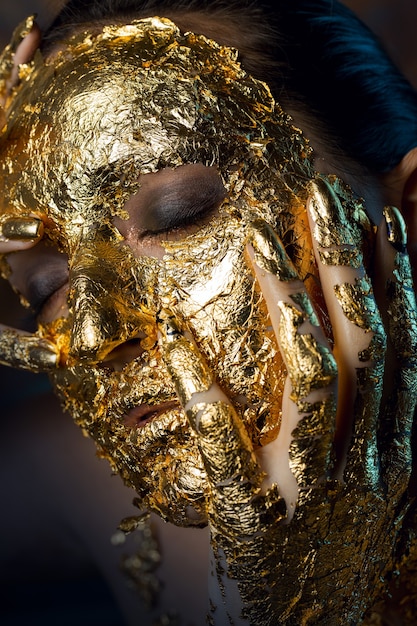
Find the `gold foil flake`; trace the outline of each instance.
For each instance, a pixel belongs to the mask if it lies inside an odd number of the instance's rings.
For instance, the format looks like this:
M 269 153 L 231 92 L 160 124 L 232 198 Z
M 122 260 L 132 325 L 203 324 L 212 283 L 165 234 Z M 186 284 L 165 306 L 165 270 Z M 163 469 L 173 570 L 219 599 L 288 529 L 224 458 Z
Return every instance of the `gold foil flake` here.
M 405 248 L 407 241 L 406 227 L 402 215 L 396 207 L 386 206 L 383 211 L 386 222 L 388 234 L 388 240 L 394 247 L 396 249 L 401 252 L 405 252 Z
M 386 348 L 386 335 L 374 297 L 371 283 L 367 277 L 356 279 L 354 284 L 348 283 L 334 286 L 334 291 L 337 299 L 345 315 L 349 321 L 370 334 L 368 347 L 360 351 L 358 355 L 360 361 L 364 363 L 371 361 L 379 364 L 384 356 Z M 382 384 L 381 380 L 379 386 Z
M 136 548 L 133 554 L 132 553 L 124 555 L 121 560 L 121 569 L 126 576 L 129 582 L 131 587 L 137 591 L 145 603 L 150 608 L 156 606 L 161 588 L 161 584 L 156 574 L 156 571 L 161 561 L 161 555 L 158 540 L 155 532 L 152 526 L 149 515 L 145 516 L 141 516 L 140 521 L 135 530 L 135 540 Z
M 126 535 L 127 535 L 137 530 L 143 530 L 149 520 L 149 513 L 145 511 L 140 514 L 135 516 L 132 516 L 122 519 L 117 527 Z
M 305 292 L 296 292 L 298 293 L 291 294 L 291 298 L 295 304 L 299 307 L 305 318 L 309 320 L 312 325 L 319 327 L 320 325 L 319 321 L 311 302 L 309 295 Z
M 212 498 L 223 501 L 221 507 L 230 511 L 230 516 L 233 517 L 233 511 L 240 510 L 244 502 L 252 498 L 259 488 L 262 474 L 259 469 L 250 447 L 246 432 L 235 416 L 235 412 L 232 406 L 220 401 L 210 403 L 197 403 L 186 412 L 189 417 L 197 434 L 201 452 L 212 494 Z M 244 480 L 254 484 L 254 492 L 244 486 Z M 245 532 L 251 532 L 249 527 Z M 236 480 L 238 476 L 242 477 Z
M 20 217 L 10 218 L 0 222 L 0 237 L 9 240 L 32 240 L 37 238 L 43 233 L 43 225 L 41 220 L 28 217 L 26 218 Z
M 312 404 L 297 402 L 299 413 L 304 414 L 292 434 L 292 439 L 289 452 L 291 472 L 295 475 L 299 489 L 309 488 L 319 480 L 329 475 L 334 462 L 332 451 L 333 441 L 335 430 L 336 398 L 334 394 L 330 394 L 320 402 Z
M 344 265 L 356 268 L 363 264 L 362 258 L 365 254 L 365 267 L 369 262 L 369 250 L 372 245 L 373 233 L 371 225 L 360 201 L 355 201 L 341 181 L 335 177 L 319 177 L 309 184 L 310 196 L 310 207 L 311 215 L 315 223 L 313 234 L 320 247 L 325 249 L 319 249 L 320 258 L 323 263 L 333 265 Z
M 341 250 L 337 249 L 333 249 L 319 250 L 320 261 L 325 265 L 331 265 L 335 266 L 342 265 L 346 265 L 356 269 L 361 267 L 363 264 L 363 258 L 361 253 L 356 249 L 345 249 Z
M 380 328 L 380 322 L 377 310 L 371 283 L 367 277 L 356 278 L 354 284 L 348 283 L 334 286 L 334 291 L 346 317 L 354 324 L 367 332 L 373 331 L 375 327 Z
M 352 236 L 350 225 L 347 221 L 339 199 L 325 179 L 318 179 L 310 184 L 311 195 L 310 200 L 311 213 L 315 222 L 314 235 L 320 245 L 325 248 L 336 246 L 354 245 L 355 242 Z

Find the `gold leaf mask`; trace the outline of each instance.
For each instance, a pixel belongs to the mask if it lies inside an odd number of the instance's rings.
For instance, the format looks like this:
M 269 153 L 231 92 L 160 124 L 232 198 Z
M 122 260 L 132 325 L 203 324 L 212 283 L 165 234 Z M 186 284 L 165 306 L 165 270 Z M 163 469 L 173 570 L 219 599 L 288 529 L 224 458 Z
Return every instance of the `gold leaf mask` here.
M 270 224 L 286 246 L 301 277 L 310 272 L 310 247 L 303 225 L 307 181 L 313 177 L 310 150 L 301 133 L 272 98 L 267 86 L 249 76 L 240 65 L 235 51 L 190 33 L 183 35 L 169 19 L 147 18 L 122 26 L 106 26 L 99 35 L 75 34 L 62 49 L 45 62 L 39 53 L 21 78 L 7 111 L 7 123 L 0 137 L 1 215 L 38 214 L 46 225 L 46 241 L 68 257 L 68 315 L 43 323 L 39 333 L 59 346 L 62 365 L 52 375 L 52 382 L 66 408 L 97 443 L 100 451 L 138 492 L 146 505 L 178 524 L 203 523 L 206 518 L 204 503 L 205 477 L 198 451 L 158 348 L 156 322 L 162 308 L 172 311 L 194 338 L 211 369 L 241 415 L 255 447 L 273 440 L 279 428 L 284 371 L 262 299 L 244 255 L 249 225 L 259 218 Z M 164 183 L 158 190 L 159 205 L 145 204 L 152 217 L 152 227 L 136 228 L 135 200 L 144 193 L 146 176 L 166 170 L 181 176 L 182 167 L 192 165 L 214 173 L 224 189 L 224 198 L 205 212 L 185 204 L 186 219 L 180 218 L 176 203 L 164 205 Z M 132 242 L 132 231 L 143 244 L 156 239 L 164 254 L 141 254 Z M 112 365 L 112 355 L 128 344 L 136 354 L 119 368 Z M 182 187 L 187 199 L 187 177 Z

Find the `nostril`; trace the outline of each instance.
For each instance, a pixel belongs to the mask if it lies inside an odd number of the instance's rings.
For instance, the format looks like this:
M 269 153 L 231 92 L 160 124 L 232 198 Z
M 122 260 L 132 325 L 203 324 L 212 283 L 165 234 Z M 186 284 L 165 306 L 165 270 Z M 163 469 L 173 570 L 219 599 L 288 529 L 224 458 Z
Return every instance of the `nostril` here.
M 141 336 L 138 336 L 122 343 L 109 352 L 101 362 L 102 367 L 108 367 L 116 371 L 120 371 L 122 369 L 129 363 L 135 359 L 142 356 L 145 351 L 141 344 L 145 335 Z

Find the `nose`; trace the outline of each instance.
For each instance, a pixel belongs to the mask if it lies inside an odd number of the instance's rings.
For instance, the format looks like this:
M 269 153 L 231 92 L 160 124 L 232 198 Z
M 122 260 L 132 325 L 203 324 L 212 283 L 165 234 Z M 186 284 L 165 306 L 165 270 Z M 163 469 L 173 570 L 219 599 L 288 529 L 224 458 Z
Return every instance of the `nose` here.
M 70 356 L 83 361 L 96 362 L 105 358 L 108 353 L 117 345 L 117 317 L 112 309 L 106 303 L 107 295 L 100 287 L 94 284 L 86 277 L 79 277 L 71 293 L 73 305 L 71 310 L 72 316 L 72 327 L 70 347 Z
M 95 363 L 108 360 L 108 355 L 118 346 L 139 335 L 143 326 L 143 318 L 138 307 L 129 306 L 129 295 L 132 290 L 132 280 L 128 266 L 124 272 L 122 260 L 114 255 L 99 256 L 96 250 L 84 250 L 74 262 L 70 270 L 70 288 L 69 299 L 71 330 L 70 345 L 70 356 L 77 361 Z
M 98 283 L 85 275 L 80 275 L 75 278 L 70 296 L 72 304 L 71 309 L 72 324 L 70 346 L 70 355 L 76 359 L 93 363 L 104 360 L 109 353 L 117 346 L 127 340 L 136 330 L 122 318 L 120 309 L 117 305 L 117 300 L 114 288 L 109 291 L 103 283 Z

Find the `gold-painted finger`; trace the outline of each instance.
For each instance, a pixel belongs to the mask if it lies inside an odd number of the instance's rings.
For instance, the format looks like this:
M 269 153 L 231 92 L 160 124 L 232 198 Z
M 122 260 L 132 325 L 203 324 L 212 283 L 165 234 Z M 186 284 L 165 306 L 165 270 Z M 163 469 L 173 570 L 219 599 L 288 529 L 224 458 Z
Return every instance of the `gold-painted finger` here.
M 312 234 L 319 247 L 319 252 L 322 263 L 334 265 L 346 265 L 352 267 L 358 267 L 362 264 L 361 255 L 361 250 L 363 231 L 369 229 L 369 223 L 360 203 L 348 203 L 351 208 L 350 215 L 353 219 L 347 219 L 345 204 L 346 204 L 346 188 L 342 198 L 341 193 L 341 182 L 335 177 L 327 177 L 321 176 L 310 182 L 308 187 L 310 203 L 310 213 L 313 225 Z
M 0 55 L 0 101 L 4 101 L 7 95 L 7 90 L 8 86 L 14 66 L 14 56 L 18 47 L 25 37 L 32 31 L 36 17 L 33 15 L 27 18 L 19 24 L 13 33 L 10 43 L 8 44 Z
M 337 367 L 331 351 L 319 325 L 318 319 L 308 295 L 280 241 L 270 227 L 258 221 L 251 225 L 249 243 L 253 251 L 249 250 L 255 275 L 260 286 L 283 358 L 288 371 L 291 389 L 277 441 L 272 444 L 280 455 L 289 455 L 289 465 L 299 487 L 310 486 L 329 472 L 332 461 L 332 447 L 335 423 L 335 387 L 337 376 Z M 287 422 L 294 413 L 292 405 L 296 407 L 296 419 L 291 419 L 291 429 L 287 429 Z M 276 479 L 279 484 L 280 478 L 278 474 Z
M 407 240 L 405 223 L 399 211 L 393 207 L 385 207 L 384 213 L 387 229 L 386 244 L 381 237 L 381 245 L 391 246 L 393 263 L 391 268 L 384 272 L 387 307 L 387 322 L 391 353 L 392 351 L 391 367 L 386 377 L 386 385 L 390 383 L 391 393 L 386 401 L 380 426 L 380 445 L 382 449 L 382 466 L 386 485 L 391 489 L 404 491 L 407 486 L 412 464 L 411 433 L 417 401 L 417 306 L 411 268 L 406 248 Z M 388 253 L 378 255 L 388 257 Z
M 161 335 L 161 340 L 163 356 L 176 389 L 181 404 L 184 408 L 188 406 L 195 394 L 207 392 L 213 384 L 213 377 L 207 365 L 199 353 L 194 343 L 185 337 L 183 333 L 180 329 L 174 317 L 170 314 L 166 312 L 160 320 L 159 327 Z
M 311 185 L 312 195 L 308 203 L 309 217 L 313 234 L 313 244 L 323 292 L 331 321 L 335 343 L 334 350 L 339 372 L 336 442 L 338 469 L 341 478 L 347 455 L 346 475 L 368 485 L 377 483 L 378 454 L 376 436 L 380 403 L 382 392 L 386 337 L 371 285 L 364 267 L 362 250 L 366 244 L 360 202 L 356 213 L 353 196 L 347 211 L 346 198 L 342 202 L 337 193 L 337 185 L 333 187 L 330 181 L 321 180 Z
M 254 252 L 253 258 L 257 266 L 261 269 L 276 276 L 279 280 L 288 282 L 298 280 L 298 274 L 293 264 L 287 254 L 284 247 L 269 224 L 262 220 L 258 219 L 249 224 L 248 229 L 248 240 Z
M 272 326 L 289 374 L 293 388 L 292 396 L 295 402 L 305 400 L 312 390 L 326 387 L 334 382 L 337 371 L 328 343 L 323 333 L 313 306 L 303 284 L 299 279 L 295 269 L 282 244 L 270 226 L 259 220 L 250 224 L 248 240 L 248 254 L 257 280 L 266 303 Z
M 216 508 L 225 514 L 229 510 L 243 505 L 248 506 L 253 496 L 259 492 L 263 476 L 252 449 L 252 445 L 245 428 L 235 410 L 215 381 L 206 363 L 193 341 L 182 333 L 173 317 L 164 314 L 159 324 L 161 333 L 161 346 L 165 362 L 191 427 L 196 436 L 213 498 L 216 502 Z
M 58 366 L 59 360 L 59 356 L 57 348 L 51 343 L 34 335 L 26 334 L 11 328 L 4 327 L 0 327 L 0 363 L 9 366 L 19 369 L 29 370 L 35 372 L 46 372 L 54 369 Z

